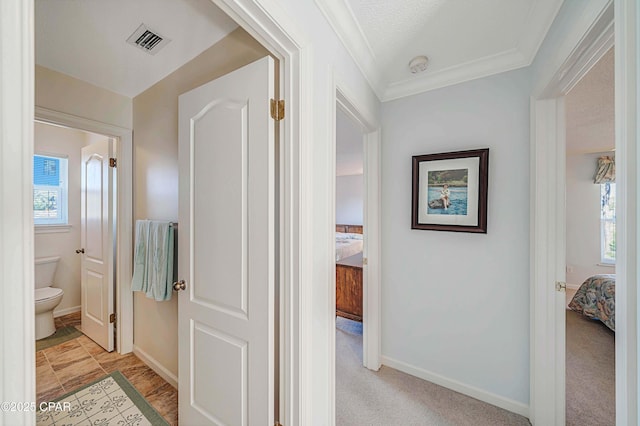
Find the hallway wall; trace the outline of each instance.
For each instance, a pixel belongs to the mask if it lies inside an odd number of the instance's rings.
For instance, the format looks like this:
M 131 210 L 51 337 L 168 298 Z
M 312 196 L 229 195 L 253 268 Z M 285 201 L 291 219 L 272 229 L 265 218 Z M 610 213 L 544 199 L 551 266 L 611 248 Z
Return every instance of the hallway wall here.
M 530 70 L 521 69 L 436 90 L 383 104 L 382 193 L 382 356 L 385 364 L 477 397 L 484 396 L 492 403 L 520 413 L 527 413 L 529 398 L 529 115 Z M 486 234 L 411 230 L 411 156 L 466 150 L 489 147 L 488 221 Z

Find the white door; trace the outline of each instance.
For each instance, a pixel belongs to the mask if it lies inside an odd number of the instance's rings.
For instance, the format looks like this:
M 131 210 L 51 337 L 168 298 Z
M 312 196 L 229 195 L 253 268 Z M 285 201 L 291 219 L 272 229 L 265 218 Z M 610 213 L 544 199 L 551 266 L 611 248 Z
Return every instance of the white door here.
M 272 425 L 274 420 L 274 286 L 275 279 L 274 200 L 274 123 L 269 114 L 270 100 L 274 94 L 274 62 L 269 56 L 179 96 L 179 155 L 180 159 L 179 214 L 179 277 L 186 282 L 186 290 L 179 293 L 179 420 L 184 425 Z
M 114 218 L 113 210 L 114 170 L 108 165 L 112 152 L 113 140 L 105 139 L 82 148 L 81 193 L 81 244 L 82 248 L 81 277 L 81 301 L 82 309 L 81 324 L 82 332 L 108 351 L 114 351 L 114 323 L 109 320 L 114 312 Z

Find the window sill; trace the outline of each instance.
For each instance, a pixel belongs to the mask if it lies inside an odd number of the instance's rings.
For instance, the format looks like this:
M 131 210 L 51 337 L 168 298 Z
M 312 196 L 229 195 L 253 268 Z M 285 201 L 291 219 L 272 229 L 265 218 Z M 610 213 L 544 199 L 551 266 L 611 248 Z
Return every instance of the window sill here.
M 595 265 L 603 267 L 608 267 L 615 268 L 616 264 L 614 263 L 598 263 Z
M 72 225 L 66 224 L 68 225 L 35 225 L 34 234 L 58 233 L 66 233 L 70 232 Z

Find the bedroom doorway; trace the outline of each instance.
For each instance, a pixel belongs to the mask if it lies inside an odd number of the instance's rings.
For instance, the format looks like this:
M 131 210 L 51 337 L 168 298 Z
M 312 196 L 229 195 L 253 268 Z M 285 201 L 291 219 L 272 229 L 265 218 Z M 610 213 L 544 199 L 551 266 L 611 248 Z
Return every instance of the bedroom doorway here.
M 566 425 L 596 424 L 601 425 L 614 425 L 616 416 L 615 387 L 615 269 L 616 248 L 615 227 L 615 190 L 614 47 L 609 47 L 593 66 L 565 95 L 566 139 L 566 324 Z M 598 402 L 593 402 L 593 389 L 598 389 Z
M 334 160 L 334 178 L 331 184 L 331 255 L 329 268 L 330 274 L 330 318 L 329 337 L 331 382 L 330 387 L 334 395 L 330 400 L 335 420 L 347 417 L 352 404 L 348 407 L 340 402 L 345 400 L 343 393 L 354 394 L 351 389 L 358 380 L 357 375 L 365 371 L 362 367 L 377 371 L 380 367 L 380 155 L 380 133 L 376 120 L 353 99 L 348 97 L 339 82 L 334 82 L 336 97 L 331 126 L 335 137 L 331 155 Z
M 363 313 L 364 297 L 363 256 L 364 242 L 368 238 L 363 229 L 365 204 L 364 193 L 364 136 L 362 128 L 346 114 L 343 108 L 337 107 L 336 112 L 336 139 L 335 218 L 335 375 L 335 414 L 336 424 L 342 424 L 357 416 L 359 403 L 358 393 L 353 390 L 364 387 L 358 384 L 364 381 L 363 332 L 367 325 Z
M 629 52 L 635 52 L 636 38 L 629 31 L 636 23 L 628 17 L 634 16 L 637 2 L 624 0 L 615 3 L 611 1 L 590 11 L 592 17 L 574 28 L 561 55 L 545 64 L 549 72 L 539 78 L 532 92 L 531 105 L 531 250 L 531 364 L 530 421 L 534 424 L 564 425 L 566 420 L 566 321 L 567 299 L 565 291 L 567 278 L 566 245 L 566 147 L 566 95 L 611 48 L 616 42 L 614 82 L 615 90 L 616 204 L 615 208 L 617 233 L 615 310 L 616 322 L 615 345 L 615 424 L 637 424 L 637 336 L 636 318 L 637 310 L 635 281 L 637 276 L 633 260 L 636 249 L 636 168 L 635 146 L 637 131 L 635 85 L 637 74 L 636 61 L 629 59 Z
M 364 145 L 362 128 L 348 116 L 340 106 L 336 111 L 336 129 L 335 226 L 335 286 L 336 354 L 336 411 L 338 418 L 344 410 L 340 402 L 344 400 L 342 393 L 346 391 L 348 384 L 363 364 L 363 291 L 363 248 L 366 237 L 363 230 L 364 216 L 364 160 L 363 155 Z

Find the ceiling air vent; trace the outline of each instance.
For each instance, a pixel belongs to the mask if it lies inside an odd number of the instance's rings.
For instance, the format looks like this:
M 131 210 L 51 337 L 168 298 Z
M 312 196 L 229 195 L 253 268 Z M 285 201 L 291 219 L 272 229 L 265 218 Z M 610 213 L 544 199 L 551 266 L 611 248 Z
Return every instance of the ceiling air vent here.
M 137 47 L 142 50 L 152 55 L 154 55 L 172 40 L 160 35 L 156 32 L 149 29 L 142 23 L 135 32 L 127 39 L 127 43 Z

